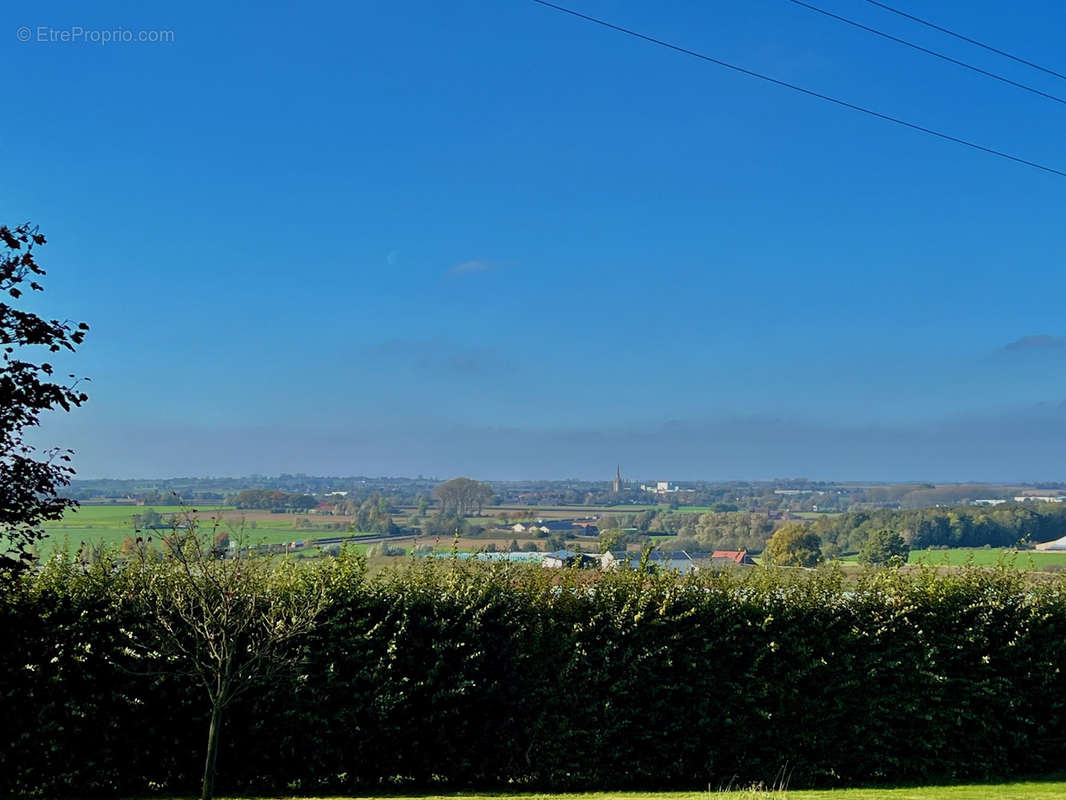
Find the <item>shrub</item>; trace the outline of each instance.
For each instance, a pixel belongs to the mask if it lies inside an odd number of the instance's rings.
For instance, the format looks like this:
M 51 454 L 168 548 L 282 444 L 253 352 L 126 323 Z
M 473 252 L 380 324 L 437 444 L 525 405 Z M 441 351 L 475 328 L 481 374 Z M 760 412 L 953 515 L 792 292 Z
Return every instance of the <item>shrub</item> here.
M 369 579 L 333 581 L 317 628 L 293 644 L 299 674 L 255 681 L 230 709 L 218 764 L 219 789 L 241 794 L 354 793 L 382 786 L 561 789 L 683 787 L 771 782 L 787 762 L 793 786 L 976 779 L 1057 769 L 1066 736 L 1066 636 L 1066 580 L 1049 574 L 1030 584 L 1012 570 L 871 571 L 848 585 L 836 571 L 733 570 L 682 577 L 629 570 L 606 574 L 461 560 L 417 559 Z M 131 664 L 124 632 L 148 624 L 135 600 L 121 592 L 120 565 L 100 558 L 95 564 L 53 561 L 0 598 L 0 796 L 140 795 L 153 790 L 187 794 L 198 782 L 206 718 L 199 685 L 179 673 L 148 675 Z M 313 561 L 301 569 L 328 569 Z

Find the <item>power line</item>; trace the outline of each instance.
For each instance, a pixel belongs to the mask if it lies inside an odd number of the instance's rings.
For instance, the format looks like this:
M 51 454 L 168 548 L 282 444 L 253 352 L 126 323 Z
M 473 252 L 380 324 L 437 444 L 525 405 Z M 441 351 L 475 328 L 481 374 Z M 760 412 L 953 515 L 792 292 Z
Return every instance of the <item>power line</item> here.
M 1030 67 L 1059 78 L 1066 79 L 1066 75 L 1009 53 L 923 19 L 875 0 L 866 0 L 871 4 L 898 15 L 948 35 Z
M 898 43 L 980 74 L 1057 102 L 1066 105 L 1066 99 L 1040 90 L 938 52 L 921 46 L 810 4 L 799 0 L 789 0 L 794 4 L 889 40 Z
M 685 48 L 552 3 L 547 0 L 533 0 L 535 3 L 607 28 L 716 65 L 841 106 L 886 121 L 1020 164 L 1062 177 L 1066 177 L 1066 171 L 1061 170 L 966 140 L 824 94 Z

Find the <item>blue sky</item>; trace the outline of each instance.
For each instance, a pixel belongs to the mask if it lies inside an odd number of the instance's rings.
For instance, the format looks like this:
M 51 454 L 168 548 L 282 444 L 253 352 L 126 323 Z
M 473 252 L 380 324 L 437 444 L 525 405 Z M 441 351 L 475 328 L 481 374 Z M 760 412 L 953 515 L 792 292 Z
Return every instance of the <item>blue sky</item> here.
M 271 473 L 471 475 L 486 478 L 610 476 L 619 461 L 631 475 L 653 478 L 1064 479 L 1066 324 L 1063 320 L 1066 180 L 889 125 L 581 22 L 525 0 L 292 4 L 61 3 L 44 1 L 9 16 L 0 62 L 14 92 L 0 140 L 6 173 L 2 220 L 34 220 L 51 240 L 40 256 L 50 271 L 40 309 L 91 322 L 92 335 L 68 367 L 92 378 L 90 404 L 66 418 L 48 418 L 40 438 L 74 447 L 83 476 Z M 1063 169 L 1066 108 L 850 29 L 783 0 L 719 3 L 574 0 L 574 8 L 834 96 Z M 1059 70 L 1066 9 L 1055 2 L 940 1 L 904 8 Z M 857 0 L 824 0 L 826 8 L 1066 97 L 1066 83 L 943 37 Z M 18 42 L 18 26 L 173 31 L 172 43 Z

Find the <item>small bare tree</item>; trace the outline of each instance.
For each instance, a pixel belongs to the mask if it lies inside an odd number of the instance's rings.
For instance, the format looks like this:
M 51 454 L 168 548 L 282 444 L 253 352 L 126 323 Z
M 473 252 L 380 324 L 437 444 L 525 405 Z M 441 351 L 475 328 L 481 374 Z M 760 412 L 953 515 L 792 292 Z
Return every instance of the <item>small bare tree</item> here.
M 293 667 L 295 660 L 293 640 L 311 631 L 326 604 L 331 577 L 336 577 L 337 566 L 303 566 L 289 559 L 261 555 L 253 548 L 234 547 L 224 551 L 213 544 L 217 529 L 201 536 L 192 513 L 163 540 L 163 558 L 138 558 L 127 564 L 126 575 L 131 582 L 129 596 L 142 605 L 149 624 L 140 630 L 130 632 L 130 650 L 145 656 L 145 663 L 164 663 L 166 673 L 185 672 L 205 688 L 211 709 L 201 793 L 202 800 L 213 798 L 220 729 L 225 709 L 251 686 L 253 679 L 264 679 Z

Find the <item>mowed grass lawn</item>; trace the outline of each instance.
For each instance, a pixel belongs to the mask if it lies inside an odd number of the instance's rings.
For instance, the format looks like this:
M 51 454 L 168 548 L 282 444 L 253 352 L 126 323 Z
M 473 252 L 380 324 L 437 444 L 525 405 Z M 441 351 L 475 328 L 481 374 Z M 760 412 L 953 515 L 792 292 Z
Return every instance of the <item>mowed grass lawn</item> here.
M 298 800 L 941 800 L 984 800 L 989 797 L 998 800 L 1049 800 L 1066 797 L 1066 781 L 1039 781 L 1004 784 L 970 785 L 883 789 L 860 789 L 809 791 L 780 791 L 764 792 L 748 790 L 742 791 L 705 792 L 618 792 L 551 794 L 475 794 L 358 796 L 321 798 L 302 798 Z M 297 800 L 297 798 L 279 797 L 268 800 Z M 218 798 L 218 800 L 245 800 L 237 798 Z

